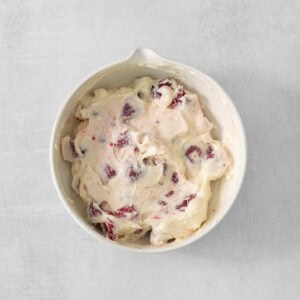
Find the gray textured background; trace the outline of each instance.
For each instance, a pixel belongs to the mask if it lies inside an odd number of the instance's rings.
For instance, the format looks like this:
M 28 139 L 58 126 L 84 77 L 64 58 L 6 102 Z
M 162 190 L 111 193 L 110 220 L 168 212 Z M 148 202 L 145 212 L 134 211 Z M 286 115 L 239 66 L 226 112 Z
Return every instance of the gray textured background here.
M 299 23 L 300 6 L 298 0 L 254 1 L 129 1 L 8 1 L 0 0 L 0 111 L 1 125 L 0 134 L 2 145 L 0 149 L 1 180 L 0 189 L 0 299 L 157 299 L 298 299 L 300 291 L 300 204 L 300 174 Z M 152 48 L 162 55 L 194 66 L 215 78 L 232 97 L 243 118 L 248 138 L 248 168 L 244 185 L 236 203 L 221 224 L 206 237 L 192 245 L 178 251 L 156 255 L 141 255 L 122 251 L 99 243 L 77 226 L 61 205 L 51 180 L 49 165 L 49 141 L 52 124 L 64 98 L 81 79 L 104 64 L 124 58 L 135 48 L 140 46 Z

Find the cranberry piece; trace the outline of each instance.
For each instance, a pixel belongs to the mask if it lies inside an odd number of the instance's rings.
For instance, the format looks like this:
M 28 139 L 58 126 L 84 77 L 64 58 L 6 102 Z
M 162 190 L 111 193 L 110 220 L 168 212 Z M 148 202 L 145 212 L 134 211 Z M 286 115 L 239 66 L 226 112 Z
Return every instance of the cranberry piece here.
M 162 94 L 162 93 L 158 91 L 161 87 L 166 86 L 172 88 L 170 89 L 174 89 L 170 78 L 166 78 L 161 80 L 154 86 L 153 85 L 151 89 L 152 95 L 153 97 L 158 99 L 161 98 Z
M 158 84 L 158 88 L 161 88 L 163 86 L 167 86 L 173 89 L 172 84 L 171 82 L 163 82 L 165 83 L 160 83 Z
M 109 219 L 106 222 L 107 237 L 111 240 L 113 240 L 114 241 L 116 236 L 115 235 L 115 226 L 113 222 Z
M 164 195 L 167 197 L 168 197 L 172 196 L 175 192 L 172 190 L 170 191 L 166 194 Z
M 78 155 L 75 148 L 74 142 L 74 138 L 73 138 L 69 140 L 70 149 L 71 149 L 72 156 L 76 158 L 77 156 L 78 158 Z
M 181 210 L 183 209 L 181 208 L 187 207 L 191 200 L 193 200 L 196 196 L 196 194 L 191 194 L 186 197 L 185 198 L 180 204 L 176 206 L 176 209 Z
M 177 172 L 173 172 L 171 179 L 171 181 L 175 184 L 177 184 L 179 180 L 178 175 L 178 173 Z
M 157 86 L 152 86 L 151 90 L 153 98 L 157 98 L 157 99 L 161 98 L 162 94 L 163 93 L 158 92 L 157 89 L 158 89 Z
M 117 173 L 110 165 L 106 165 L 105 169 L 104 170 L 108 178 L 110 179 L 115 176 L 117 175 Z
M 193 145 L 191 146 L 186 150 L 185 155 L 189 160 L 189 161 L 193 163 L 194 161 L 191 157 L 190 155 L 195 152 L 197 153 L 198 157 L 200 157 L 202 153 L 201 149 L 197 146 Z
M 211 145 L 209 145 L 206 151 L 207 157 L 208 158 L 214 158 L 214 156 L 213 149 Z
M 137 212 L 136 209 L 134 205 L 130 205 L 132 206 L 125 206 L 121 208 L 116 211 L 109 211 L 108 213 L 111 215 L 115 216 L 117 218 L 127 217 L 125 216 L 128 214 L 134 213 L 136 216 Z
M 125 103 L 125 104 L 122 111 L 122 117 L 124 118 L 128 118 L 132 116 L 135 112 L 135 110 L 129 103 Z
M 172 82 L 172 78 L 166 77 L 168 78 L 161 79 L 158 83 L 158 87 L 161 88 L 163 86 L 167 86 L 174 90 L 174 88 Z
M 137 180 L 141 174 L 141 171 L 138 171 L 133 168 L 133 166 L 132 166 L 129 168 L 128 175 L 130 178 L 132 182 Z
M 126 131 L 125 133 L 121 133 L 116 143 L 109 143 L 109 145 L 114 147 L 121 148 L 127 146 L 129 143 L 128 138 L 126 134 Z
M 102 215 L 102 212 L 98 206 L 95 202 L 91 202 L 89 206 L 88 207 L 88 215 L 91 217 L 97 217 L 98 215 Z
M 172 109 L 176 107 L 178 105 L 182 103 L 182 99 L 181 98 L 185 95 L 185 91 L 183 89 L 179 89 L 175 97 L 172 101 L 170 105 L 168 107 Z
M 86 192 L 88 189 L 85 183 L 83 186 L 83 187 Z
M 116 144 L 113 144 L 117 147 L 120 148 L 124 147 L 130 143 L 128 142 L 127 138 L 123 137 L 125 138 L 120 138 L 118 139 Z

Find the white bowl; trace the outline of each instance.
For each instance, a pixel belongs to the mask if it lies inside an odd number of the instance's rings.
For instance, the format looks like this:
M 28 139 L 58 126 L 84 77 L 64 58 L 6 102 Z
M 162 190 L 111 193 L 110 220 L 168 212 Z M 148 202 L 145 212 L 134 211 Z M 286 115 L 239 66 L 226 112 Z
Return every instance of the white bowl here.
M 138 48 L 129 58 L 102 68 L 81 82 L 67 98 L 59 111 L 53 128 L 50 147 L 50 155 L 51 169 L 54 183 L 60 198 L 66 209 L 78 224 L 90 234 L 100 241 L 138 252 L 147 252 L 156 253 L 176 249 L 189 244 L 199 239 L 216 226 L 225 215 L 235 200 L 239 191 L 244 177 L 246 166 L 246 140 L 243 125 L 237 110 L 227 94 L 223 90 L 214 80 L 197 70 L 189 66 L 163 58 L 151 50 L 144 48 Z M 69 133 L 76 123 L 73 113 L 80 99 L 86 94 L 100 87 L 107 89 L 129 85 L 135 78 L 149 76 L 157 79 L 166 76 L 174 77 L 182 83 L 189 90 L 199 94 L 205 115 L 215 124 L 213 135 L 224 142 L 230 151 L 233 158 L 233 165 L 230 178 L 218 180 L 212 183 L 212 197 L 210 201 L 207 221 L 191 236 L 180 242 L 174 242 L 163 247 L 151 246 L 147 239 L 125 245 L 119 244 L 104 237 L 87 221 L 86 210 L 81 200 L 71 187 L 71 181 L 70 164 L 62 159 L 60 143 L 62 138 Z

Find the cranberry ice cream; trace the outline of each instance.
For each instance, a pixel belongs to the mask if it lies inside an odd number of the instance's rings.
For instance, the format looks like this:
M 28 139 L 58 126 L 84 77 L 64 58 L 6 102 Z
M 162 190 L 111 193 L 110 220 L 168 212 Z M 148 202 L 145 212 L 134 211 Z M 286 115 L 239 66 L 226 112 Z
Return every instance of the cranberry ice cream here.
M 140 239 L 150 231 L 150 243 L 159 246 L 175 240 L 182 240 L 195 232 L 207 218 L 208 203 L 211 195 L 210 182 L 223 176 L 230 164 L 230 159 L 221 142 L 213 139 L 211 132 L 213 125 L 203 114 L 198 96 L 188 91 L 171 78 L 156 80 L 146 77 L 135 80 L 130 86 L 112 90 L 96 89 L 93 96 L 85 97 L 75 112 L 75 116 L 80 122 L 74 133 L 62 138 L 62 151 L 64 159 L 72 163 L 72 187 L 86 204 L 88 218 L 96 227 L 103 231 L 108 238 L 120 242 Z

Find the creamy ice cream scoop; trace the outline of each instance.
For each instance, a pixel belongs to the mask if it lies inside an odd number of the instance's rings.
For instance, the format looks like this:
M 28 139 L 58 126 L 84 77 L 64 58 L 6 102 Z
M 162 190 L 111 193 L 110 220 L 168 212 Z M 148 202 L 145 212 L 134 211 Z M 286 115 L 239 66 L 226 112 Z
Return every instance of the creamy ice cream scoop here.
M 62 139 L 62 152 L 64 159 L 72 163 L 72 186 L 86 204 L 88 217 L 93 224 L 105 233 L 108 238 L 119 242 L 139 239 L 150 231 L 150 242 L 154 245 L 163 245 L 171 241 L 184 239 L 194 233 L 207 218 L 207 207 L 211 195 L 210 182 L 223 176 L 230 164 L 229 156 L 221 142 L 213 139 L 211 132 L 213 125 L 203 114 L 198 96 L 188 91 L 171 78 L 156 80 L 146 77 L 134 81 L 130 86 L 112 90 L 96 89 L 93 96 L 85 97 L 77 108 L 75 116 L 80 122 L 75 131 Z

